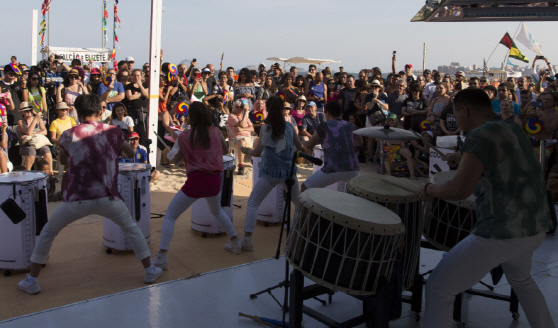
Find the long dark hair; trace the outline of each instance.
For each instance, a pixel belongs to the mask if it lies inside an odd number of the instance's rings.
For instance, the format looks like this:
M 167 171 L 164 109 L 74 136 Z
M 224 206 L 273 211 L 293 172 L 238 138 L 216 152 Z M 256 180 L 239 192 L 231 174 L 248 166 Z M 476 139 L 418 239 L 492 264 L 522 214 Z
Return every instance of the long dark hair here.
M 39 72 L 32 70 L 31 70 L 28 76 L 29 80 L 26 86 L 27 89 L 29 94 L 31 94 L 31 78 L 35 75 L 37 75 L 38 79 L 38 82 L 36 87 L 41 95 L 42 96 L 44 97 L 44 95 L 42 91 L 41 92 L 41 87 L 43 87 L 42 82 L 42 78 Z
M 238 81 L 236 82 L 241 83 L 241 80 L 240 75 L 244 73 L 246 77 L 246 79 L 245 83 L 253 83 L 252 76 L 252 74 L 248 68 L 242 68 L 239 73 Z
M 267 117 L 264 121 L 267 127 L 271 127 L 272 131 L 271 137 L 274 142 L 282 138 L 285 133 L 286 123 L 284 118 L 283 111 L 284 102 L 281 97 L 273 96 L 266 100 L 266 109 L 268 113 Z
M 195 102 L 190 105 L 188 112 L 192 129 L 190 136 L 190 143 L 193 148 L 197 144 L 204 149 L 210 149 L 210 140 L 209 129 L 212 125 L 212 123 L 210 111 L 204 103 L 200 102 Z

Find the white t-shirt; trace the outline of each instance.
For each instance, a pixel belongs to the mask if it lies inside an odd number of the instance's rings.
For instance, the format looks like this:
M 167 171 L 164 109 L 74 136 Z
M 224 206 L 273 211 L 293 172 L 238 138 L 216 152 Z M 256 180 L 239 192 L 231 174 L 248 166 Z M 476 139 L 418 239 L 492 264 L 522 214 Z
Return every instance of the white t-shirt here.
M 112 119 L 113 125 L 117 126 L 121 129 L 124 130 L 128 130 L 130 126 L 131 127 L 134 127 L 134 123 L 131 117 L 129 116 L 125 116 L 122 121 L 121 121 L 117 119 L 116 118 Z
M 433 99 L 436 94 L 436 86 L 433 81 L 432 83 L 427 84 L 425 87 L 424 96 L 430 101 Z

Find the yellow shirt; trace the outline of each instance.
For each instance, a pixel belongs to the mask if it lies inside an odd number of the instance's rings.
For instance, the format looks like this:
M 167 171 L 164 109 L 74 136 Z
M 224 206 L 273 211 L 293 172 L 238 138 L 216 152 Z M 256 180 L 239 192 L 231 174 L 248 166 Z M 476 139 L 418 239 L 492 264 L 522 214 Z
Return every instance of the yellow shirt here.
M 77 125 L 75 120 L 73 117 L 67 116 L 66 117 L 63 121 L 59 118 L 53 121 L 50 126 L 48 131 L 55 132 L 56 132 L 56 138 L 59 139 L 63 132 Z

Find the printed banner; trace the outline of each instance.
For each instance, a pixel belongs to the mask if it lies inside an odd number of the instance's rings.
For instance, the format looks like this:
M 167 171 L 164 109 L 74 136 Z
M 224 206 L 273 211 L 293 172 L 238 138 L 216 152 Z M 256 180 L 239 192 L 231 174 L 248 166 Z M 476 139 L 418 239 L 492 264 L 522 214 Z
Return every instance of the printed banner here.
M 96 62 L 111 62 L 111 49 L 93 48 L 75 48 L 53 47 L 45 47 L 45 49 L 40 51 L 49 54 L 54 54 L 58 56 L 62 56 L 61 61 L 70 62 L 74 59 L 79 59 L 85 62 L 91 59 Z

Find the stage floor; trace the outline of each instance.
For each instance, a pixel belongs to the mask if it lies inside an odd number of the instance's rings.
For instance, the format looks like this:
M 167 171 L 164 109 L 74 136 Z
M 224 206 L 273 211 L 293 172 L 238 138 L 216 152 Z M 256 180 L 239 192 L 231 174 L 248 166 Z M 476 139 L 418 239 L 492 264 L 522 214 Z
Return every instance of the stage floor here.
M 284 278 L 284 257 L 280 260 L 268 259 L 201 274 L 195 277 L 178 279 L 158 284 L 101 297 L 6 320 L 0 322 L 0 328 L 21 327 L 136 327 L 261 327 L 256 323 L 246 318 L 238 317 L 238 312 L 281 320 L 281 309 L 268 294 L 260 295 L 257 299 L 251 300 L 248 295 L 276 284 Z M 521 308 L 519 321 L 513 321 L 508 309 L 509 303 L 476 296 L 467 295 L 464 300 L 463 317 L 468 327 L 530 327 Z M 558 242 L 558 236 L 547 236 L 542 246 L 535 252 L 532 273 L 547 300 L 555 322 L 558 322 Z M 343 321 L 360 314 L 361 305 L 359 301 L 345 294 L 335 293 L 332 303 L 324 306 L 314 300 L 305 301 L 306 305 L 338 321 Z M 416 322 L 408 304 L 403 304 L 403 317 L 390 323 L 390 327 L 422 327 L 422 321 Z M 425 272 L 433 268 L 442 257 L 442 252 L 423 249 L 421 253 L 421 272 Z M 509 295 L 510 288 L 504 277 L 496 287 L 495 292 Z M 304 315 L 304 327 L 324 327 L 320 323 Z M 281 302 L 283 298 L 283 289 L 277 289 L 273 293 Z M 487 290 L 485 286 L 477 285 L 476 289 Z M 487 276 L 482 280 L 488 284 L 491 278 Z

